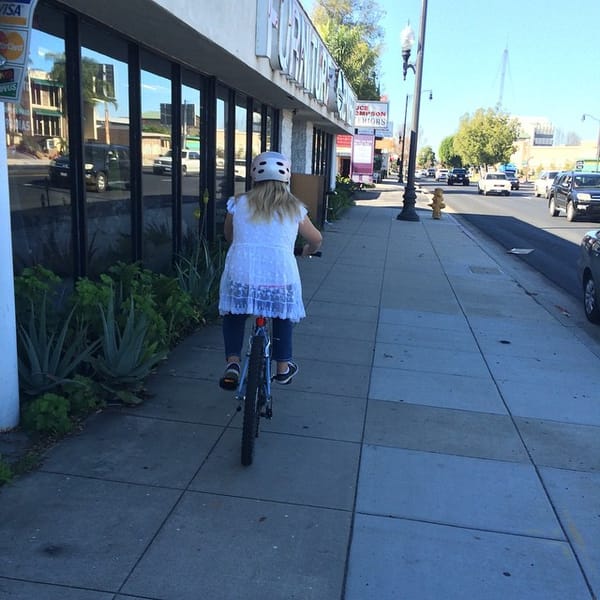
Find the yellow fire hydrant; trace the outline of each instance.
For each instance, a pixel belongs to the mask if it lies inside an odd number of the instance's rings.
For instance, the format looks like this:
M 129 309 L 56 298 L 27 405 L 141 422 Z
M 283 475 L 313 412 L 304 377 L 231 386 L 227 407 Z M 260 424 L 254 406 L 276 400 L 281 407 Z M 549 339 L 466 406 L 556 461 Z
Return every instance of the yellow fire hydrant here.
M 443 200 L 443 188 L 435 188 L 433 193 L 433 197 L 431 203 L 427 204 L 432 208 L 432 218 L 437 219 L 441 219 L 441 210 L 446 206 Z

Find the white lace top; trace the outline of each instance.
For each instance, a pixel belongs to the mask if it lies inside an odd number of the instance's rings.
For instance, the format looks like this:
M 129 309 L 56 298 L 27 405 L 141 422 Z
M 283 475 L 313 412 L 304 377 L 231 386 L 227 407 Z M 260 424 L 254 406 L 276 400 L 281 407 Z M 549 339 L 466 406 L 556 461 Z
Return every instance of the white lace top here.
M 306 208 L 302 207 L 300 216 L 294 219 L 286 218 L 281 222 L 277 217 L 269 221 L 251 221 L 247 198 L 245 194 L 237 198 L 230 198 L 227 203 L 227 211 L 233 215 L 234 240 L 228 251 L 220 285 L 219 311 L 222 315 L 228 313 L 256 315 L 286 319 L 296 322 L 305 316 L 300 278 L 297 262 L 293 252 L 299 224 L 307 214 Z

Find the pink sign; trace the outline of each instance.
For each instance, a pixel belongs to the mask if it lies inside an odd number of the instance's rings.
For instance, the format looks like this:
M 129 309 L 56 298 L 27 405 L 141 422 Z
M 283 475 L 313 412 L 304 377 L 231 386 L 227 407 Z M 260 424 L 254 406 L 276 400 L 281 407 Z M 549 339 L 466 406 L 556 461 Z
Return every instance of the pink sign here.
M 363 183 L 373 183 L 373 164 L 375 139 L 373 135 L 358 134 L 353 136 L 351 173 L 351 179 L 356 182 Z

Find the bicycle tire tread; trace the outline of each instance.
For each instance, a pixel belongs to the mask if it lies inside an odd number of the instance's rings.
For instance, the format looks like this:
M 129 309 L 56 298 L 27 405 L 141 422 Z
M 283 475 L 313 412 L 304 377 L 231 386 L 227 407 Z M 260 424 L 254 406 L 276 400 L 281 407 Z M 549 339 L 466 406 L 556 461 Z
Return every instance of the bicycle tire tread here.
M 249 359 L 245 398 L 242 431 L 241 463 L 245 466 L 249 466 L 253 462 L 254 445 L 258 432 L 259 411 L 258 402 L 264 366 L 264 356 L 265 340 L 263 336 L 257 335 L 252 338 L 251 350 Z

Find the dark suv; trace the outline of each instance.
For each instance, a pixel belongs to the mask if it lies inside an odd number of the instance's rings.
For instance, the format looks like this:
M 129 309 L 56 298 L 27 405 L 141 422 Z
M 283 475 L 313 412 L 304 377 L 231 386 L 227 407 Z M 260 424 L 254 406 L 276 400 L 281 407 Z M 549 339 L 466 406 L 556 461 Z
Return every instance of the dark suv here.
M 130 181 L 130 160 L 129 147 L 111 144 L 87 143 L 84 146 L 84 166 L 86 186 L 100 193 L 105 191 L 110 187 L 120 186 L 128 188 Z M 51 186 L 68 187 L 70 183 L 70 159 L 68 155 L 58 157 L 50 163 L 49 176 Z
M 467 186 L 469 185 L 470 181 L 465 168 L 454 168 L 449 171 L 447 178 L 447 184 L 450 185 L 457 184 L 461 184 Z
M 600 218 L 600 172 L 564 171 L 557 175 L 548 193 L 548 207 L 550 215 L 554 217 L 558 216 L 564 210 L 568 221 L 573 221 L 579 216 L 584 215 L 589 218 Z

